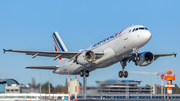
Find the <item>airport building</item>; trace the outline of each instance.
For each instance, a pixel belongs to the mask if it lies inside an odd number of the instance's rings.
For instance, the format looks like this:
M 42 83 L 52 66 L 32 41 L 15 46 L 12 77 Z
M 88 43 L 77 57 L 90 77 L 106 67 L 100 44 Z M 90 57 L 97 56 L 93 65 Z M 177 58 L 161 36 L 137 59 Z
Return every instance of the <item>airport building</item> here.
M 116 100 L 126 100 L 124 99 L 133 100 L 143 100 L 141 99 L 148 100 L 157 100 L 168 99 L 168 97 L 166 94 L 156 94 L 156 85 L 154 84 L 150 86 L 146 86 L 142 87 L 143 86 L 138 86 L 141 82 L 142 81 L 128 80 L 108 80 L 104 81 L 96 81 L 96 83 L 100 86 L 94 87 L 87 87 L 87 91 L 86 98 L 89 99 L 97 99 Z M 20 85 L 16 80 L 12 79 L 0 79 L 0 101 L 11 100 L 37 100 L 41 99 L 48 100 L 61 100 L 66 99 L 68 98 L 68 94 L 48 94 L 32 93 L 32 89 L 33 90 L 30 86 L 26 85 Z M 79 81 L 77 81 L 77 88 L 78 94 L 77 98 L 80 99 L 84 98 L 85 96 L 85 94 L 80 94 L 82 90 L 82 89 L 81 85 Z M 74 99 L 75 97 L 74 90 L 75 81 L 73 80 L 71 80 L 70 85 L 71 85 L 70 90 L 71 88 L 71 99 Z M 178 100 L 180 100 L 180 95 L 178 94 L 173 94 L 168 96 L 175 101 Z M 151 92 L 150 88 L 151 90 L 152 88 L 153 94 L 149 93 Z
M 17 80 L 12 79 L 0 79 L 0 93 L 19 93 L 20 91 L 19 87 L 16 86 L 18 85 L 20 84 L 16 81 Z
M 96 81 L 96 83 L 100 86 L 94 87 L 87 87 L 87 94 L 151 94 L 151 90 L 152 92 L 152 94 L 157 94 L 157 88 L 156 84 L 152 84 L 151 86 L 137 86 L 140 85 L 141 81 L 129 80 L 121 80 L 123 81 L 117 80 L 107 80 L 105 81 Z
M 4 93 L 8 94 L 9 93 L 10 94 L 15 93 L 13 94 L 17 93 L 15 94 L 22 93 L 39 93 L 40 92 L 38 87 L 34 88 L 36 87 L 33 88 L 28 85 L 20 85 L 16 80 L 8 78 L 4 79 L 0 79 L 0 93 Z
M 105 81 L 96 81 L 96 83 L 100 86 L 92 87 L 87 87 L 87 91 L 86 89 L 87 94 L 151 94 L 151 90 L 152 92 L 152 94 L 157 94 L 157 89 L 156 84 L 152 84 L 151 86 L 137 86 L 140 85 L 141 81 L 129 80 L 107 80 Z M 40 91 L 38 87 L 32 87 L 29 85 L 20 85 L 16 80 L 12 79 L 0 79 L 0 93 L 4 93 L 8 94 L 9 93 L 40 93 Z M 70 83 L 70 92 L 71 94 L 75 94 L 75 80 L 71 80 Z M 83 88 L 78 80 L 77 81 L 77 94 L 82 94 Z

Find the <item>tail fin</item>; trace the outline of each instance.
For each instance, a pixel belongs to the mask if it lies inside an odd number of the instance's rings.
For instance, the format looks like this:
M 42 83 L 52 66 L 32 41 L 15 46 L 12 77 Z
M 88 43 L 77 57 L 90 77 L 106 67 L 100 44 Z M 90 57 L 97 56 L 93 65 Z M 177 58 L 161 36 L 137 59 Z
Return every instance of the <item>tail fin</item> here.
M 57 32 L 55 32 L 52 34 L 54 43 L 55 51 L 65 52 L 69 52 L 68 51 L 62 40 Z M 64 58 L 60 58 L 59 56 L 58 63 L 60 63 L 63 59 L 64 61 Z
M 65 52 L 69 52 L 68 51 L 62 40 L 57 32 L 55 32 L 52 34 L 54 43 L 55 51 Z

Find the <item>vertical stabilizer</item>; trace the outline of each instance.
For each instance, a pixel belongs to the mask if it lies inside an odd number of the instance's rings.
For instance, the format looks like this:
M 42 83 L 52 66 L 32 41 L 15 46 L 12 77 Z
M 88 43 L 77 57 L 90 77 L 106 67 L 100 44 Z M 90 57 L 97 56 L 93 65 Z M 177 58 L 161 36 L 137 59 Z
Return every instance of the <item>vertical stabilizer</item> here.
M 55 51 L 65 52 L 69 52 L 68 51 L 62 40 L 59 35 L 58 32 L 55 32 L 52 34 L 54 43 Z M 62 62 L 60 61 L 64 59 L 59 57 L 58 61 L 59 62 L 57 63 Z
M 55 32 L 52 34 L 55 48 L 56 51 L 65 52 L 67 52 L 68 51 L 62 40 L 57 32 Z

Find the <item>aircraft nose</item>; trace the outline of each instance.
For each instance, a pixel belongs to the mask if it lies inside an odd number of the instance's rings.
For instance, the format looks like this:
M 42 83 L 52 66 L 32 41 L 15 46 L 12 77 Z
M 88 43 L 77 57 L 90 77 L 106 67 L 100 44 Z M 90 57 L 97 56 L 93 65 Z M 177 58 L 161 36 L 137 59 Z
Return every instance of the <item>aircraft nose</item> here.
M 148 31 L 144 34 L 144 38 L 147 40 L 145 41 L 149 41 L 151 38 L 151 33 L 152 32 Z

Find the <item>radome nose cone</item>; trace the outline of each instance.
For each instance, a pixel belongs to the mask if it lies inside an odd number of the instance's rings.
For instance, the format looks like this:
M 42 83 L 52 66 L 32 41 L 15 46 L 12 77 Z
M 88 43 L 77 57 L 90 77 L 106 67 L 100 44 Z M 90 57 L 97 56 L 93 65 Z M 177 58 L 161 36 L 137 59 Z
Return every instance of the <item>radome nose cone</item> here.
M 146 31 L 145 37 L 148 42 L 151 38 L 151 32 L 149 30 L 147 33 Z

